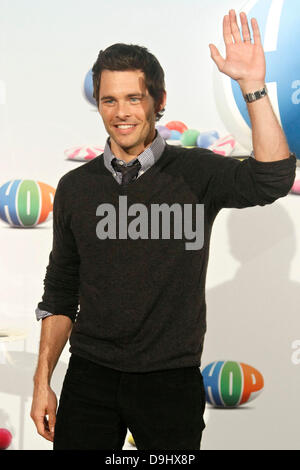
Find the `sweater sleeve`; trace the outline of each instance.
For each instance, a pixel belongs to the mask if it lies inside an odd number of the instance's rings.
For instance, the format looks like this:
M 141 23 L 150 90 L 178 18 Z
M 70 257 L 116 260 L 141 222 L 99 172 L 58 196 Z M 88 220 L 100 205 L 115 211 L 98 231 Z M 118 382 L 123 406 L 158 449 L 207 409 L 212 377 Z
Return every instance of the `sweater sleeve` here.
M 271 203 L 278 199 L 287 195 L 293 184 L 296 172 L 296 158 L 293 154 L 289 158 L 272 162 L 262 162 L 250 157 L 243 160 L 215 155 L 210 157 L 216 160 L 209 180 L 208 191 L 211 199 L 217 209 L 226 208 L 243 208 L 258 205 L 263 206 Z
M 43 318 L 49 314 L 60 315 L 66 315 L 74 322 L 77 314 L 79 299 L 79 270 L 80 260 L 73 233 L 70 227 L 70 217 L 68 217 L 65 204 L 64 184 L 65 180 L 63 176 L 58 183 L 54 198 L 53 207 L 53 235 L 52 250 L 49 256 L 49 260 L 44 281 L 44 291 L 41 302 L 39 302 L 36 311 L 37 319 Z M 45 314 L 41 315 L 42 311 Z

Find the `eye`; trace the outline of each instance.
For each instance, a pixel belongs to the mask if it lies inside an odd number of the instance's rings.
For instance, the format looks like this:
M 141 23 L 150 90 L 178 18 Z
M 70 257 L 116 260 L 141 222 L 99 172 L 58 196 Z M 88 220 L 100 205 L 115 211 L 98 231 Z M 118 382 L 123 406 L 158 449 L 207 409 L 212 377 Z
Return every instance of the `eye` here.
M 130 100 L 132 103 L 138 103 L 140 100 L 140 98 L 138 97 L 131 97 Z
M 114 103 L 114 100 L 112 99 L 106 99 L 108 100 L 104 100 L 103 103 L 108 104 L 109 104 L 109 105 Z

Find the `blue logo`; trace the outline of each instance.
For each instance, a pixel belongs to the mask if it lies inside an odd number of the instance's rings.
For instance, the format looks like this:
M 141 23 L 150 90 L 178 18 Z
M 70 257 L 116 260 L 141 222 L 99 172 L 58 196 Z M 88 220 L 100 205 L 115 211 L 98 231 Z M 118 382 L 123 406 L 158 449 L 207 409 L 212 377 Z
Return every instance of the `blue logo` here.
M 284 130 L 291 151 L 296 153 L 298 160 L 300 157 L 300 61 L 297 55 L 297 48 L 300 41 L 300 29 L 299 0 L 249 0 L 242 10 L 246 12 L 249 21 L 253 16 L 258 20 L 262 42 L 266 58 L 266 82 L 273 108 Z M 231 79 L 214 67 L 213 78 L 215 98 L 219 114 L 230 134 L 234 136 L 238 143 L 244 147 L 248 154 L 252 151 L 252 136 L 247 108 L 237 82 Z M 224 41 L 221 40 L 219 46 L 221 54 L 225 55 Z
M 89 70 L 85 77 L 83 85 L 83 94 L 86 100 L 91 104 L 97 108 L 97 103 L 93 96 L 93 78 L 92 70 Z
M 266 80 L 274 110 L 279 114 L 280 120 L 289 144 L 290 150 L 296 153 L 298 159 L 300 157 L 300 60 L 297 53 L 300 41 L 300 27 L 299 0 L 258 0 L 249 2 L 245 9 L 248 18 L 255 17 L 259 25 L 266 58 L 266 65 L 267 69 Z M 231 80 L 231 84 L 234 98 L 240 112 L 246 123 L 250 128 L 250 122 L 246 106 L 237 81 Z

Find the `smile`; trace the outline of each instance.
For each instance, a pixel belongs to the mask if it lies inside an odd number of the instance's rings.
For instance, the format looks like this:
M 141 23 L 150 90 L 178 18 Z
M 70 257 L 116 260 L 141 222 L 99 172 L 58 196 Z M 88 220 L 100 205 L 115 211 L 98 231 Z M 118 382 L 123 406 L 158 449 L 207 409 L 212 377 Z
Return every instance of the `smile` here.
M 132 124 L 127 125 L 123 124 L 121 125 L 116 125 L 115 127 L 119 128 L 120 129 L 129 129 L 134 127 L 137 125 L 130 125 Z
M 116 129 L 118 134 L 121 135 L 128 135 L 132 133 L 134 133 L 133 132 L 137 126 L 138 125 L 130 124 L 120 124 L 114 126 Z

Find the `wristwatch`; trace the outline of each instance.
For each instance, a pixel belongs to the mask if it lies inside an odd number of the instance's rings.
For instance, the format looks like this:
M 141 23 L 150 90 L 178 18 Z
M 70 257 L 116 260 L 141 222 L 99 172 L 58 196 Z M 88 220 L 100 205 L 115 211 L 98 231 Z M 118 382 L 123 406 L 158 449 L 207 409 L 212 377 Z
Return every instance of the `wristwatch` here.
M 265 85 L 263 89 L 253 92 L 249 93 L 244 95 L 244 100 L 245 98 L 246 103 L 251 103 L 258 100 L 262 98 L 268 94 L 267 86 Z

